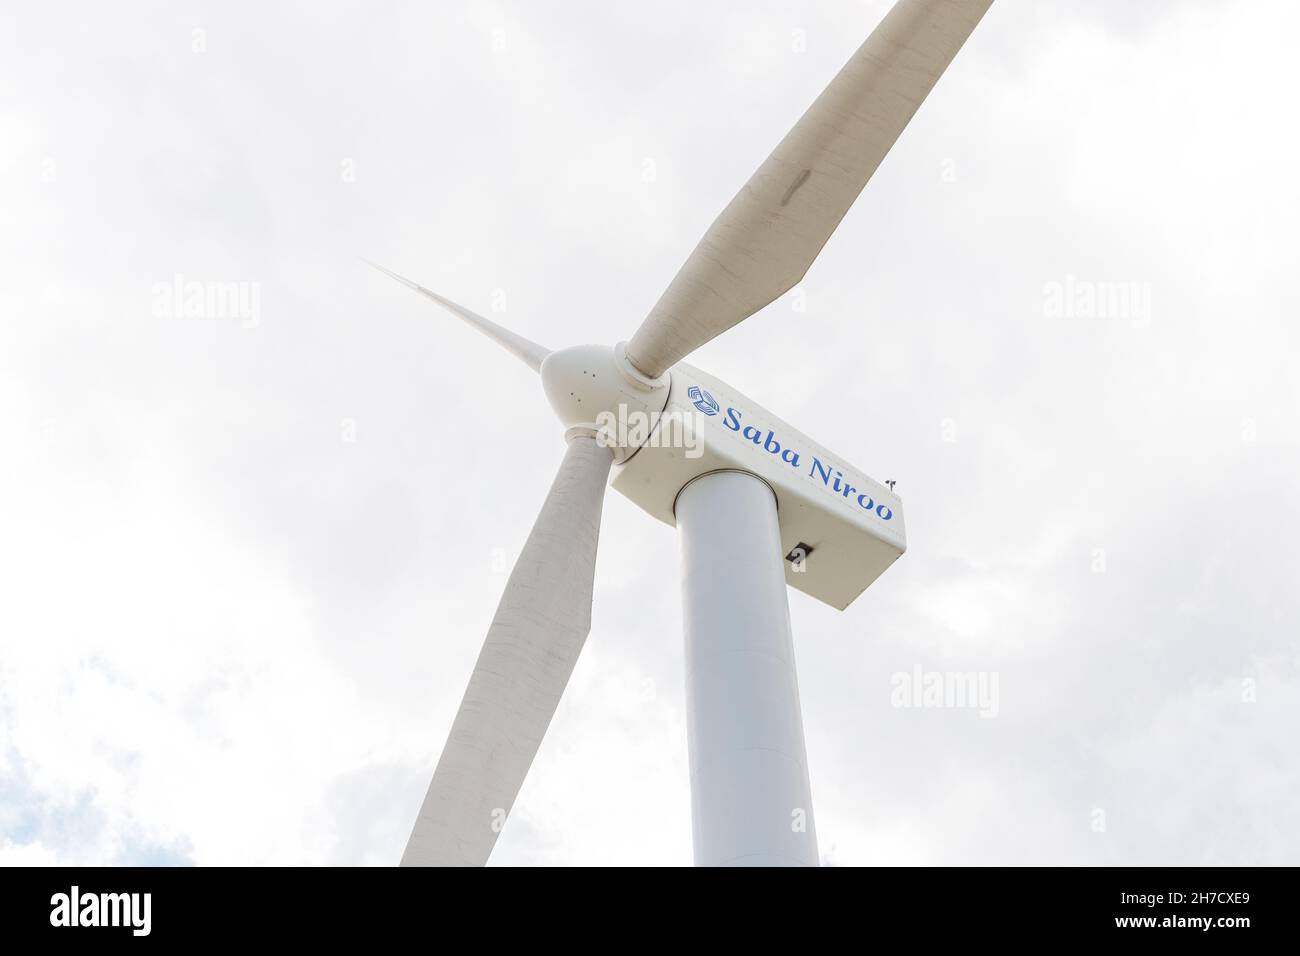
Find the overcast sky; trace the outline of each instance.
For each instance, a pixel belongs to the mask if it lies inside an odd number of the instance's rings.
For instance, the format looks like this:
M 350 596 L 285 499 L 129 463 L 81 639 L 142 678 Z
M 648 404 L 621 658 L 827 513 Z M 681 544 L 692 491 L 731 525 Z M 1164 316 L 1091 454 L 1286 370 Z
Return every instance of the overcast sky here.
M 0 25 L 0 863 L 394 863 L 399 857 L 507 575 L 563 454 L 562 433 L 528 368 L 358 259 L 372 257 L 550 347 L 627 339 L 713 218 L 881 18 L 886 2 L 473 2 L 6 4 Z M 997 1 L 799 288 L 690 358 L 898 491 L 905 504 L 909 552 L 844 613 L 790 591 L 818 836 L 825 863 L 1298 863 L 1300 433 L 1296 57 L 1300 7 L 1285 0 Z M 605 501 L 591 638 L 493 857 L 493 863 L 684 864 L 691 860 L 677 537 L 614 492 Z M 895 707 L 893 676 L 923 672 L 997 674 L 998 710 Z M 242 282 L 245 309 L 187 317 L 166 289 Z

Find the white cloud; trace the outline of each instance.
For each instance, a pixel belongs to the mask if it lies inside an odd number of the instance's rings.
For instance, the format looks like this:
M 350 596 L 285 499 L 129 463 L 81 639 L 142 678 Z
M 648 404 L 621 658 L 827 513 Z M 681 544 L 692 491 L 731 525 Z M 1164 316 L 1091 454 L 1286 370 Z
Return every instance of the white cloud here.
M 467 2 L 434 7 L 290 12 L 237 3 L 203 13 L 207 52 L 191 51 L 192 15 L 165 5 L 6 13 L 0 80 L 22 94 L 1 111 L 0 408 L 0 861 L 391 862 L 397 859 L 504 581 L 499 556 L 517 554 L 563 449 L 531 372 L 357 261 L 371 256 L 482 311 L 503 300 L 502 322 L 550 346 L 627 338 L 711 219 L 882 14 L 886 4 L 567 5 L 542 14 L 525 4 Z M 782 300 L 692 358 L 900 490 L 908 507 L 909 553 L 843 615 L 791 594 L 819 835 L 828 862 L 1295 862 L 1300 836 L 1293 823 L 1297 597 L 1288 576 L 1297 524 L 1296 229 L 1300 198 L 1292 171 L 1295 5 L 1211 1 L 1177 5 L 997 3 L 805 279 L 806 313 Z M 494 859 L 504 863 L 687 863 L 690 847 L 675 537 L 619 497 L 607 500 L 591 640 Z M 1000 716 L 890 708 L 888 675 L 913 666 L 1000 673 Z M 261 323 L 155 319 L 150 290 L 175 276 L 260 283 Z M 1067 278 L 1149 286 L 1150 322 L 1047 315 L 1043 287 Z M 1092 832 L 1093 808 L 1107 809 L 1108 831 Z

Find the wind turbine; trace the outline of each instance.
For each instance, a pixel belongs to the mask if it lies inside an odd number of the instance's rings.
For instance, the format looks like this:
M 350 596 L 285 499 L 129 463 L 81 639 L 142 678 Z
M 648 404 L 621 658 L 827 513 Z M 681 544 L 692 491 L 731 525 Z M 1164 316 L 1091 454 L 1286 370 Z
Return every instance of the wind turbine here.
M 551 351 L 405 278 L 378 268 L 450 310 L 539 373 L 546 397 L 565 428 L 566 454 L 506 586 L 401 861 L 403 865 L 481 865 L 486 863 L 562 696 L 589 630 L 597 544 L 606 482 L 653 516 L 680 529 L 694 853 L 696 865 L 818 865 L 818 857 L 786 593 L 787 584 L 842 610 L 905 551 L 902 501 L 887 489 L 726 384 L 681 361 L 688 354 L 767 305 L 796 285 L 993 0 L 900 0 L 714 222 L 629 341 Z M 633 419 L 651 424 L 638 430 L 611 427 Z

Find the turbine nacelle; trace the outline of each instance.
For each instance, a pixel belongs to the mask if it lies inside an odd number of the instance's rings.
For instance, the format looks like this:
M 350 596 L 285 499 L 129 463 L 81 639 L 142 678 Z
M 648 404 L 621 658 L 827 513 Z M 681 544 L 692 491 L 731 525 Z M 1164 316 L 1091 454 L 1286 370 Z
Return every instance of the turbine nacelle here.
M 660 407 L 659 424 L 635 453 L 616 460 L 609 485 L 663 523 L 677 525 L 677 497 L 690 482 L 714 471 L 738 471 L 756 475 L 769 485 L 776 499 L 787 584 L 839 610 L 846 608 L 907 549 L 902 501 L 893 491 L 723 381 L 681 361 L 671 368 L 667 402 Z

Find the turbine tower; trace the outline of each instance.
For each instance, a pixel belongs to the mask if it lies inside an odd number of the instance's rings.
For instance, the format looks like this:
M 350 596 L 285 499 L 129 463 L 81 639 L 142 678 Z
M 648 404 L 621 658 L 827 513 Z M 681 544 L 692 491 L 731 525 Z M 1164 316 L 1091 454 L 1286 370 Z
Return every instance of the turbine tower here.
M 607 483 L 658 519 L 680 529 L 694 854 L 696 865 L 818 865 L 818 855 L 786 591 L 787 584 L 842 610 L 906 550 L 901 500 L 894 493 L 730 387 L 681 360 L 797 285 L 930 90 L 991 5 L 992 0 L 900 0 L 713 223 L 643 322 L 626 342 L 550 351 L 415 283 L 377 267 L 462 318 L 539 373 L 546 397 L 565 428 L 566 453 L 500 601 L 401 861 L 403 865 L 485 865 L 559 703 L 588 633 L 603 499 Z M 647 422 L 645 429 L 612 427 L 627 421 Z

